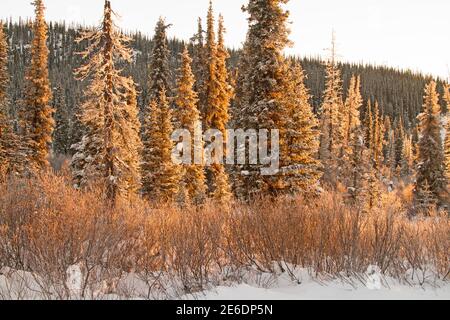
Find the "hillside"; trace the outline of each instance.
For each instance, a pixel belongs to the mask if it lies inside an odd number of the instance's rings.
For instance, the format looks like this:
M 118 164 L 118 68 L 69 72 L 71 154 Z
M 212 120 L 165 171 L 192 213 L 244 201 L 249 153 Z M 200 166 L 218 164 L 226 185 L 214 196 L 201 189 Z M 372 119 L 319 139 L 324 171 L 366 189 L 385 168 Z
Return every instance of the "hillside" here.
M 392 68 L 353 64 L 341 64 L 345 89 L 352 74 L 360 74 L 362 79 L 362 93 L 365 100 L 370 99 L 379 101 L 385 115 L 389 115 L 394 119 L 401 115 L 405 120 L 404 126 L 408 127 L 415 124 L 416 117 L 422 107 L 423 95 L 423 89 L 429 77 L 411 72 L 396 70 Z M 75 53 L 83 49 L 84 44 L 76 44 L 75 40 L 80 28 L 72 27 L 57 23 L 49 23 L 49 54 L 50 77 L 53 87 L 61 86 L 64 93 L 69 114 L 73 116 L 75 108 L 80 101 L 83 84 L 74 79 L 72 70 L 80 65 L 80 59 Z M 11 113 L 16 118 L 17 110 L 23 91 L 23 82 L 24 70 L 30 58 L 29 52 L 32 35 L 29 22 L 21 22 L 15 23 L 7 23 L 7 30 L 10 47 L 10 69 L 12 76 L 12 82 L 10 95 L 12 104 Z M 127 70 L 139 85 L 140 94 L 138 101 L 141 111 L 147 99 L 147 84 L 149 59 L 152 48 L 152 42 L 146 35 L 135 33 L 130 35 L 134 40 L 132 44 L 135 54 L 134 63 Z M 302 64 L 307 74 L 306 84 L 312 95 L 312 102 L 316 110 L 321 103 L 323 91 L 325 87 L 324 79 L 325 75 L 324 67 L 320 59 L 310 58 L 302 58 Z M 175 78 L 175 71 L 178 66 L 178 57 L 185 42 L 175 39 L 170 39 L 169 44 L 171 52 L 170 64 L 172 71 L 172 82 Z M 239 51 L 231 51 L 229 62 L 231 68 L 235 67 L 239 59 Z M 438 80 L 438 89 L 442 91 L 442 81 Z

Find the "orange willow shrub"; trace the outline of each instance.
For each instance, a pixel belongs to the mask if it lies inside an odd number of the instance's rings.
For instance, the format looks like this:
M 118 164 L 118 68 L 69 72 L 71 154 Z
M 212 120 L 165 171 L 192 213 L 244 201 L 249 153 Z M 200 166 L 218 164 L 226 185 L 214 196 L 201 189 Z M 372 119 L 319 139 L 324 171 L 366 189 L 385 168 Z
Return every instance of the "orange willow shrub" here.
M 32 272 L 46 297 L 63 299 L 74 297 L 68 285 L 68 268 L 77 264 L 82 271 L 82 287 L 78 295 L 87 298 L 95 296 L 96 292 L 109 293 L 115 292 L 118 281 L 126 275 L 135 274 L 147 285 L 148 291 L 145 296 L 151 298 L 153 290 L 166 291 L 169 286 L 178 286 L 181 293 L 192 293 L 228 279 L 238 280 L 239 271 L 248 268 L 256 268 L 265 272 L 288 272 L 294 279 L 296 268 L 307 268 L 315 275 L 354 276 L 365 272 L 370 265 L 377 265 L 384 274 L 406 280 L 408 276 L 429 279 L 430 274 L 442 279 L 449 276 L 450 222 L 447 216 L 434 214 L 432 218 L 411 220 L 405 214 L 401 203 L 386 196 L 383 207 L 365 215 L 357 208 L 345 205 L 343 200 L 337 193 L 325 193 L 320 199 L 312 200 L 298 198 L 274 199 L 262 199 L 251 204 L 235 204 L 226 210 L 212 203 L 199 207 L 176 208 L 161 204 L 150 204 L 138 198 L 126 201 L 119 201 L 114 208 L 104 204 L 99 191 L 82 192 L 72 189 L 66 178 L 44 174 L 36 179 L 12 180 L 0 186 L 0 266 Z

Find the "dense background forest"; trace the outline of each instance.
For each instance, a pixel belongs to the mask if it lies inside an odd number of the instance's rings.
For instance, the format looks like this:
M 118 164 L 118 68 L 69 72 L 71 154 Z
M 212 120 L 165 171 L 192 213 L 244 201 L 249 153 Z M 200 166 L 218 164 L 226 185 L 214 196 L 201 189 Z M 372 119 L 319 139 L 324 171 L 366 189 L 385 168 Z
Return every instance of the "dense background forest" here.
M 347 90 L 351 76 L 356 73 L 361 76 L 361 92 L 365 102 L 369 99 L 378 101 L 383 114 L 389 116 L 394 124 L 401 117 L 404 127 L 408 129 L 415 127 L 417 123 L 417 116 L 421 111 L 423 103 L 423 89 L 432 77 L 410 71 L 400 70 L 384 66 L 378 66 L 359 64 L 340 63 L 339 66 L 343 76 L 344 90 Z M 83 83 L 75 80 L 73 70 L 81 64 L 81 57 L 75 53 L 85 50 L 86 43 L 77 44 L 75 41 L 83 27 L 75 26 L 68 26 L 63 23 L 49 23 L 48 44 L 49 52 L 49 68 L 50 78 L 55 96 L 54 103 L 63 104 L 67 111 L 66 113 L 72 124 L 76 122 L 76 109 L 82 99 Z M 26 67 L 31 59 L 30 54 L 31 43 L 33 36 L 31 22 L 22 20 L 18 22 L 7 22 L 7 31 L 10 49 L 10 63 L 9 68 L 11 75 L 10 97 L 11 101 L 11 115 L 13 119 L 17 119 L 17 114 L 23 94 L 23 80 Z M 151 37 L 138 33 L 133 33 L 129 35 L 133 40 L 131 44 L 134 54 L 134 60 L 132 64 L 125 66 L 125 72 L 133 77 L 138 86 L 139 95 L 138 100 L 139 109 L 143 111 L 148 99 L 148 89 L 149 67 L 153 45 Z M 307 76 L 305 82 L 312 96 L 311 102 L 316 112 L 322 103 L 325 86 L 325 64 L 318 58 L 301 58 L 300 61 Z M 174 71 L 179 67 L 179 56 L 186 42 L 176 39 L 169 39 L 170 57 L 169 61 L 170 69 Z M 239 61 L 240 51 L 230 49 L 229 69 L 232 73 Z M 77 131 L 78 125 L 71 126 L 73 130 L 67 143 L 67 147 L 79 141 L 81 133 Z M 443 79 L 436 79 L 440 96 L 443 97 Z M 171 82 L 175 87 L 176 73 L 171 71 Z M 440 104 L 444 113 L 446 112 L 446 105 L 441 98 Z M 361 115 L 365 113 L 364 106 Z

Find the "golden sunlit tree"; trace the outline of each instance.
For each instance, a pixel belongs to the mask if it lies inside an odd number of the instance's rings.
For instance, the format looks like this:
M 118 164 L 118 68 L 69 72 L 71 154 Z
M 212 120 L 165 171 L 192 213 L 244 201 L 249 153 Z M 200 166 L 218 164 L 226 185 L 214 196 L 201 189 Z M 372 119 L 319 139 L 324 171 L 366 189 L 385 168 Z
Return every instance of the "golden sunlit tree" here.
M 419 147 L 417 171 L 417 180 L 415 188 L 415 193 L 417 205 L 419 209 L 428 209 L 432 206 L 439 203 L 443 192 L 446 188 L 446 184 L 444 164 L 444 153 L 443 153 L 441 132 L 442 128 L 441 123 L 441 111 L 439 103 L 439 97 L 436 87 L 436 82 L 432 81 L 425 88 L 423 111 L 418 117 L 420 124 L 420 138 L 418 146 Z
M 228 71 L 226 66 L 226 62 L 229 56 L 224 43 L 224 34 L 225 30 L 222 16 L 219 20 L 218 40 L 216 40 L 212 2 L 210 2 L 210 6 L 208 11 L 207 24 L 206 51 L 207 66 L 206 91 L 206 103 L 203 112 L 204 125 L 206 130 L 211 129 L 220 130 L 226 142 L 226 131 L 229 118 L 229 108 L 232 95 L 232 89 L 228 77 Z M 231 189 L 228 176 L 223 163 L 218 163 L 217 162 L 207 167 L 207 178 L 210 196 L 216 200 L 225 204 L 231 200 Z
M 144 126 L 144 134 L 141 173 L 142 171 L 142 195 L 148 200 L 167 203 L 172 203 L 179 201 L 180 191 L 180 183 L 182 180 L 182 172 L 180 166 L 174 163 L 172 159 L 172 154 L 175 144 L 171 138 L 173 131 L 173 114 L 168 102 L 165 89 L 163 88 L 160 93 L 159 98 L 151 101 L 146 114 L 150 115 L 145 119 Z
M 175 115 L 177 128 L 189 130 L 192 138 L 195 134 L 196 127 L 201 124 L 200 115 L 197 107 L 198 97 L 193 88 L 195 81 L 191 66 L 192 60 L 189 55 L 187 48 L 185 48 L 181 56 L 181 69 L 180 67 L 177 83 L 177 91 L 175 99 Z M 182 185 L 186 188 L 188 201 L 194 204 L 200 204 L 204 202 L 207 190 L 205 173 L 204 168 L 204 164 L 191 163 L 193 164 L 183 166 L 183 181 Z M 194 145 L 192 151 L 198 152 L 202 153 L 202 148 L 198 148 L 199 146 Z M 191 151 L 191 159 L 192 161 L 196 158 Z
M 380 109 L 379 105 L 376 100 L 374 105 L 373 124 L 373 140 L 371 144 L 372 146 L 372 156 L 374 163 L 374 168 L 379 171 L 384 160 L 383 158 L 384 136 L 384 125 L 382 120 L 382 116 L 380 114 Z
M 27 152 L 27 166 L 29 170 L 36 170 L 45 168 L 49 166 L 49 152 L 52 139 L 52 134 L 54 127 L 53 113 L 54 111 L 50 104 L 52 98 L 52 94 L 50 86 L 48 66 L 48 57 L 49 51 L 47 47 L 47 26 L 44 15 L 45 9 L 44 4 L 42 0 L 35 0 L 33 3 L 35 7 L 35 20 L 33 24 L 33 38 L 31 50 L 31 61 L 26 73 L 25 82 L 25 91 L 24 104 L 21 111 L 21 125 Z
M 336 59 L 336 46 L 334 32 L 333 35 L 331 51 L 331 55 L 326 64 L 326 78 L 324 95 L 321 110 L 321 139 L 319 156 L 324 166 L 325 172 L 324 179 L 331 184 L 335 185 L 338 172 L 338 160 L 341 154 L 341 148 L 345 133 L 344 118 L 344 106 L 342 92 L 343 91 L 341 73 L 338 67 Z
M 82 106 L 82 121 L 86 129 L 83 140 L 75 146 L 76 152 L 72 161 L 73 172 L 75 183 L 78 187 L 83 187 L 98 183 L 104 189 L 106 197 L 113 204 L 117 198 L 135 193 L 140 188 L 139 153 L 141 148 L 135 87 L 133 80 L 122 75 L 117 63 L 130 62 L 132 57 L 131 49 L 126 44 L 131 40 L 119 32 L 115 27 L 113 20 L 113 12 L 109 1 L 105 1 L 103 20 L 101 26 L 92 31 L 84 32 L 77 42 L 87 41 L 90 45 L 81 55 L 88 62 L 75 71 L 79 80 L 89 80 L 89 85 L 85 93 L 85 100 Z
M 450 85 L 447 84 L 444 89 L 444 98 L 446 102 L 447 108 L 447 119 L 446 132 L 446 136 L 444 145 L 445 159 L 445 167 L 446 171 L 447 183 L 450 183 Z
M 322 168 L 320 162 L 317 158 L 317 154 L 319 149 L 320 137 L 319 122 L 313 112 L 312 107 L 309 102 L 311 97 L 304 83 L 305 79 L 304 71 L 299 63 L 293 63 L 289 69 L 287 82 L 285 107 L 287 112 L 283 115 L 288 119 L 286 129 L 286 141 L 282 156 L 282 168 L 283 174 L 281 178 L 287 184 L 285 192 L 292 194 L 301 193 L 305 194 L 310 193 L 314 193 L 319 185 L 319 180 L 322 174 Z

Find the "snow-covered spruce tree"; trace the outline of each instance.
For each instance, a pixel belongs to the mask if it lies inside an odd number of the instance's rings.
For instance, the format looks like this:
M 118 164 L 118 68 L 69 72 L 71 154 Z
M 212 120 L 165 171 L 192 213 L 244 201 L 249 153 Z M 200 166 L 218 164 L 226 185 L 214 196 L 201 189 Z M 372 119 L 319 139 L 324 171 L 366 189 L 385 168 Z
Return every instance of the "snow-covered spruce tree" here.
M 395 147 L 394 145 L 395 153 L 395 160 L 393 168 L 394 171 L 401 167 L 402 155 L 403 146 L 406 133 L 405 134 L 405 130 L 402 117 L 400 117 L 397 122 L 396 126 L 395 127 Z
M 373 133 L 372 154 L 372 158 L 374 163 L 374 167 L 376 170 L 380 170 L 383 162 L 384 161 L 383 157 L 384 137 L 384 125 L 382 120 L 382 116 L 380 114 L 380 110 L 379 105 L 377 101 L 375 101 L 374 109 L 373 122 Z
M 346 153 L 346 149 L 348 149 L 352 140 L 352 136 L 355 132 L 355 129 L 360 126 L 360 109 L 363 103 L 363 99 L 361 93 L 361 84 L 360 77 L 353 75 L 350 80 L 350 82 L 344 106 L 345 106 L 344 123 L 343 122 L 344 133 L 343 152 Z
M 210 1 L 207 17 L 207 29 L 206 33 L 205 56 L 206 71 L 205 80 L 205 102 L 200 111 L 204 120 L 204 127 L 208 129 L 212 128 L 221 130 L 220 129 L 212 126 L 218 122 L 223 122 L 219 115 L 217 115 L 216 110 L 218 108 L 218 104 L 220 85 L 217 78 L 218 74 L 218 54 L 217 56 L 218 48 L 216 39 L 214 15 L 212 1 Z
M 109 1 L 105 1 L 103 22 L 100 27 L 88 32 L 83 33 L 77 40 L 78 42 L 87 41 L 89 46 L 81 55 L 88 62 L 75 71 L 79 80 L 90 80 L 89 86 L 85 92 L 85 100 L 81 108 L 82 112 L 82 121 L 86 130 L 83 140 L 75 146 L 76 152 L 72 162 L 73 174 L 76 186 L 84 187 L 96 184 L 103 188 L 106 198 L 113 204 L 117 198 L 122 198 L 134 193 L 139 189 L 140 177 L 138 169 L 140 144 L 136 104 L 133 100 L 135 85 L 131 78 L 123 76 L 117 64 L 131 61 L 131 51 L 127 45 L 129 39 L 120 33 L 115 27 L 113 20 L 113 12 Z
M 70 141 L 69 146 L 70 144 L 69 153 L 73 156 L 75 151 L 75 146 L 82 140 L 84 135 L 86 131 L 82 119 L 82 106 L 80 102 L 75 102 L 70 117 L 70 124 L 69 137 Z
M 123 175 L 122 179 L 128 193 L 137 194 L 140 192 L 141 186 L 141 156 L 143 147 L 140 135 L 141 127 L 141 123 L 139 120 L 139 109 L 137 99 L 137 94 L 136 87 L 132 81 L 131 87 L 127 91 L 125 97 L 126 105 L 122 114 L 126 122 L 123 127 L 120 127 L 118 136 L 122 151 L 122 155 L 121 159 L 122 163 L 126 165 L 127 169 L 127 174 Z
M 53 133 L 53 152 L 56 154 L 66 155 L 69 154 L 70 146 L 70 122 L 66 104 L 65 100 L 65 96 L 60 85 L 55 88 L 53 95 L 53 108 L 55 111 L 54 120 L 55 118 L 55 129 Z
M 403 177 L 407 177 L 411 175 L 412 173 L 413 168 L 414 164 L 414 154 L 413 147 L 412 136 L 405 136 L 403 148 L 402 153 L 402 160 L 401 173 Z
M 239 116 L 243 112 L 243 108 L 249 104 L 245 100 L 247 96 L 245 93 L 246 86 L 249 82 L 247 78 L 249 74 L 248 70 L 249 68 L 249 62 L 248 64 L 249 56 L 247 46 L 249 41 L 245 41 L 243 49 L 236 69 L 234 95 L 230 107 L 230 126 L 234 128 L 244 128 L 240 123 L 246 119 Z
M 7 175 L 21 173 L 23 172 L 24 160 L 24 156 L 21 149 L 17 135 L 14 133 L 9 115 L 8 108 L 9 104 L 8 93 L 9 82 L 10 78 L 8 68 L 8 45 L 5 33 L 3 29 L 3 23 L 0 22 L 0 182 L 4 181 Z
M 27 169 L 34 171 L 45 168 L 49 166 L 49 151 L 52 140 L 52 134 L 54 126 L 54 121 L 52 116 L 54 111 L 50 104 L 52 97 L 49 78 L 48 64 L 47 31 L 47 26 L 44 14 L 45 8 L 42 0 L 34 0 L 36 18 L 33 24 L 33 37 L 31 52 L 31 61 L 26 74 L 25 81 L 24 104 L 21 111 L 21 127 L 27 155 Z
M 338 172 L 338 161 L 341 154 L 341 146 L 343 142 L 344 132 L 344 128 L 343 124 L 344 117 L 343 113 L 344 109 L 343 105 L 341 72 L 338 67 L 336 59 L 334 34 L 333 36 L 331 55 L 326 64 L 326 80 L 323 101 L 321 108 L 321 130 L 322 134 L 321 139 L 319 156 L 324 165 L 325 173 L 324 178 L 328 183 L 335 184 Z
M 442 192 L 445 191 L 446 185 L 444 162 L 444 155 L 442 146 L 441 127 L 441 121 L 440 117 L 441 113 L 439 102 L 439 96 L 436 90 L 436 83 L 432 81 L 426 86 L 425 91 L 423 111 L 418 117 L 420 125 L 420 134 L 417 173 L 417 180 L 415 188 L 416 203 L 419 209 L 428 209 L 422 207 L 429 202 L 430 193 L 437 203 L 441 198 Z
M 317 154 L 319 149 L 320 137 L 319 122 L 312 110 L 312 107 L 309 102 L 310 98 L 309 92 L 304 83 L 305 77 L 304 71 L 299 63 L 293 63 L 289 69 L 286 93 L 286 111 L 285 115 L 288 120 L 286 128 L 286 140 L 284 154 L 282 154 L 282 179 L 287 185 L 285 192 L 290 194 L 303 193 L 314 193 L 318 187 L 322 172 L 322 168 L 319 160 L 317 160 Z
M 351 180 L 349 174 L 353 169 L 352 162 L 352 153 L 356 143 L 353 139 L 353 135 L 355 134 L 361 123 L 360 118 L 360 111 L 363 101 L 360 90 L 360 78 L 354 75 L 353 75 L 350 80 L 349 86 L 342 112 L 342 129 L 343 137 L 341 145 L 341 150 L 339 156 L 339 181 L 347 186 Z
M 207 112 L 207 124 L 214 124 L 215 128 L 224 131 L 226 128 L 229 121 L 229 110 L 230 102 L 233 96 L 233 89 L 230 82 L 228 69 L 227 68 L 227 59 L 229 59 L 229 54 L 227 48 L 225 47 L 224 36 L 225 30 L 223 16 L 219 16 L 217 49 L 216 56 L 216 65 L 217 63 L 216 71 L 217 75 L 216 78 L 218 86 L 218 94 L 217 99 L 218 105 L 214 109 L 216 110 L 209 109 L 210 112 Z
M 289 0 L 250 0 L 248 4 L 244 9 L 249 15 L 249 29 L 243 57 L 245 64 L 251 67 L 245 69 L 245 80 L 237 98 L 240 103 L 239 110 L 236 110 L 236 122 L 240 128 L 257 130 L 262 129 L 273 130 L 280 129 L 280 150 L 283 149 L 285 129 L 286 128 L 285 105 L 287 73 L 286 60 L 282 52 L 289 43 L 288 39 L 289 31 L 287 27 L 287 21 L 289 14 L 282 8 Z M 280 193 L 279 175 L 267 176 L 262 176 L 260 170 L 264 165 L 247 165 L 237 167 L 240 173 L 236 189 L 239 198 L 247 199 L 258 196 L 270 195 L 275 196 Z M 285 184 L 281 184 L 281 188 L 285 188 Z
M 188 129 L 193 138 L 196 127 L 201 123 L 199 112 L 197 108 L 198 98 L 196 92 L 193 90 L 195 81 L 191 66 L 192 60 L 186 47 L 181 55 L 181 65 L 179 72 L 177 83 L 177 91 L 175 99 L 175 113 L 176 125 L 178 129 Z M 184 166 L 183 171 L 183 179 L 182 184 L 186 189 L 188 201 L 195 205 L 203 203 L 206 197 L 206 193 L 207 189 L 204 165 L 194 164 Z M 191 159 L 194 160 L 194 154 L 191 154 Z M 198 150 L 191 151 L 202 152 L 202 149 Z
M 168 46 L 167 34 L 166 32 L 170 25 L 167 25 L 164 19 L 160 17 L 155 28 L 155 34 L 153 38 L 153 47 L 151 55 L 151 59 L 149 73 L 149 101 L 158 101 L 160 94 L 163 89 L 166 91 L 166 96 L 170 97 L 171 95 L 169 62 L 170 52 Z M 144 112 L 145 117 L 149 116 Z
M 450 85 L 446 85 L 445 87 L 445 91 L 444 98 L 446 102 L 447 108 L 447 116 L 446 133 L 444 146 L 445 162 L 445 169 L 446 173 L 447 183 L 450 183 Z
M 372 149 L 374 144 L 374 120 L 373 116 L 372 103 L 370 99 L 367 102 L 364 120 L 365 139 L 366 146 L 367 148 Z
M 386 155 L 385 159 L 386 165 L 389 169 L 392 174 L 395 170 L 396 164 L 396 152 L 395 148 L 396 144 L 395 145 L 396 140 L 395 131 L 392 127 L 388 132 L 386 149 Z
M 0 21 L 0 181 L 3 182 L 8 172 L 10 159 L 12 155 L 9 148 L 7 135 L 11 132 L 11 127 L 8 120 L 7 99 L 7 92 L 9 84 L 8 59 L 8 46 L 3 28 L 3 23 Z
M 365 144 L 364 137 L 365 134 L 362 126 L 358 126 L 352 130 L 350 144 L 351 152 L 349 156 L 349 161 L 347 165 L 346 175 L 348 195 L 350 200 L 349 203 L 364 209 L 365 209 L 366 201 L 368 194 L 368 176 L 370 172 L 369 150 L 367 148 Z
M 208 12 L 207 23 L 206 56 L 207 62 L 206 95 L 206 103 L 203 115 L 205 129 L 213 129 L 221 131 L 226 142 L 226 130 L 229 119 L 228 113 L 232 94 L 232 89 L 229 83 L 226 61 L 229 57 L 224 42 L 224 33 L 225 31 L 222 18 L 219 19 L 218 41 L 216 41 L 212 3 L 211 1 Z M 228 177 L 223 163 L 215 163 L 207 167 L 207 182 L 209 189 L 209 196 L 226 205 L 231 199 L 232 195 Z
M 172 152 L 175 145 L 171 138 L 173 127 L 172 111 L 167 100 L 165 88 L 163 88 L 158 99 L 150 102 L 147 112 L 150 115 L 145 119 L 144 128 L 144 135 L 141 171 L 142 173 L 142 194 L 147 200 L 168 203 L 173 203 L 179 200 L 180 192 L 180 182 L 182 182 L 182 169 L 172 161 Z
M 192 40 L 193 52 L 192 54 L 193 58 L 193 66 L 192 66 L 195 79 L 194 90 L 197 93 L 198 97 L 197 109 L 202 113 L 205 108 L 206 102 L 206 86 L 207 70 L 208 66 L 206 62 L 207 61 L 204 34 L 201 17 L 198 20 L 198 30 Z
M 352 76 L 345 101 L 343 130 L 344 136 L 342 147 L 341 166 L 341 172 L 340 181 L 347 186 L 350 198 L 352 203 L 360 205 L 365 194 L 367 183 L 367 177 L 369 157 L 369 153 L 365 145 L 365 132 L 360 119 L 360 111 L 363 101 L 360 91 L 360 77 Z

